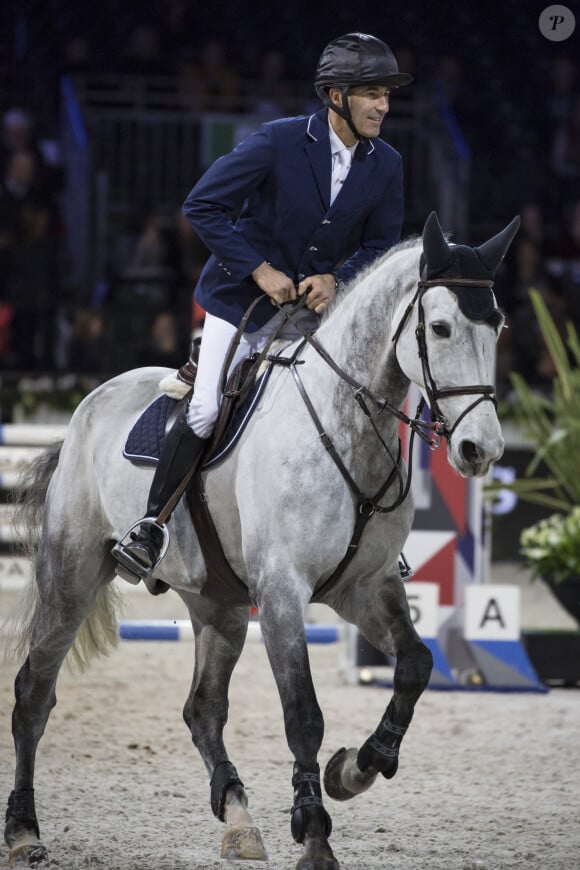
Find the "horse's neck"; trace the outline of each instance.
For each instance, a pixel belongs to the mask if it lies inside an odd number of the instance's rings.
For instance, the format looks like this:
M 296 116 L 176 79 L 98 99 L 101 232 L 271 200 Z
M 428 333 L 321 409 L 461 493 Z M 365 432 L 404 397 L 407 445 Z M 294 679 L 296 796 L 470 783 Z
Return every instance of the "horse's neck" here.
M 323 323 L 317 333 L 318 340 L 336 363 L 358 383 L 398 407 L 402 404 L 410 384 L 399 368 L 391 338 L 394 314 L 403 295 L 403 275 L 400 279 L 385 268 L 383 276 L 370 275 L 346 297 Z M 316 371 L 316 378 L 308 378 L 315 405 L 332 435 L 342 456 L 353 470 L 357 467 L 361 486 L 367 477 L 369 486 L 384 472 L 385 456 L 368 421 L 356 402 L 352 385 L 340 377 L 324 362 L 311 351 L 310 360 Z M 398 419 L 394 416 L 384 412 L 374 419 L 382 435 L 396 451 Z M 369 409 L 375 416 L 377 410 L 371 401 Z
M 409 266 L 410 258 L 414 263 L 413 251 L 406 250 L 394 256 L 392 265 L 389 258 L 350 292 L 329 317 L 324 321 L 317 334 L 321 343 L 331 355 L 335 362 L 362 384 L 380 395 L 386 395 L 394 403 L 402 402 L 406 394 L 409 384 L 396 362 L 395 350 L 391 338 L 395 325 L 393 319 L 401 301 L 413 292 L 414 286 L 409 277 L 413 271 Z M 347 383 L 338 381 L 334 386 L 339 391 L 349 390 Z

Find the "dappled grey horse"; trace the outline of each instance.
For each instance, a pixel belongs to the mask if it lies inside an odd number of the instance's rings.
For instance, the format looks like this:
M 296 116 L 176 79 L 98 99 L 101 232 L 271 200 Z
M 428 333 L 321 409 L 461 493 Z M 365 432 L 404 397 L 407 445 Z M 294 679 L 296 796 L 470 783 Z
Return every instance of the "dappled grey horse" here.
M 313 689 L 304 630 L 304 610 L 312 599 L 330 605 L 340 617 L 356 625 L 373 646 L 396 657 L 394 691 L 380 724 L 359 749 L 340 749 L 327 764 L 323 782 L 330 797 L 344 801 L 367 789 L 380 773 L 389 780 L 397 771 L 399 747 L 431 672 L 432 657 L 412 625 L 398 560 L 411 527 L 414 510 L 399 442 L 401 419 L 427 439 L 447 438 L 449 463 L 463 476 L 484 475 L 504 450 L 493 390 L 495 346 L 503 321 L 491 289 L 494 274 L 517 230 L 518 219 L 478 248 L 448 244 L 433 213 L 426 222 L 423 237 L 397 245 L 344 292 L 327 314 L 314 338 L 284 351 L 295 365 L 278 365 L 240 441 L 226 460 L 204 473 L 207 498 L 227 558 L 258 610 L 265 645 L 282 703 L 287 741 L 294 760 L 291 833 L 304 847 L 296 868 L 303 870 L 335 870 L 339 866 L 328 843 L 332 823 L 322 800 L 318 755 L 323 735 L 323 718 Z M 48 860 L 35 813 L 33 784 L 36 749 L 56 700 L 55 687 L 60 667 L 69 652 L 85 663 L 96 650 L 105 651 L 117 640 L 111 549 L 146 502 L 152 471 L 123 458 L 123 445 L 129 428 L 158 393 L 158 383 L 165 370 L 144 368 L 124 374 L 100 386 L 77 407 L 63 445 L 48 450 L 32 469 L 24 502 L 30 528 L 41 525 L 29 619 L 20 648 L 28 654 L 16 678 L 13 728 L 16 750 L 15 784 L 8 801 L 5 835 L 12 861 L 35 867 Z M 189 608 L 195 636 L 195 669 L 183 715 L 209 774 L 212 812 L 226 824 L 221 854 L 231 859 L 266 858 L 259 831 L 250 814 L 245 789 L 221 738 L 227 718 L 229 679 L 245 643 L 249 607 L 227 607 L 200 594 L 207 571 L 183 500 L 170 522 L 171 544 L 155 576 L 175 589 Z M 430 422 L 412 421 L 401 412 L 410 381 L 420 386 L 431 408 Z

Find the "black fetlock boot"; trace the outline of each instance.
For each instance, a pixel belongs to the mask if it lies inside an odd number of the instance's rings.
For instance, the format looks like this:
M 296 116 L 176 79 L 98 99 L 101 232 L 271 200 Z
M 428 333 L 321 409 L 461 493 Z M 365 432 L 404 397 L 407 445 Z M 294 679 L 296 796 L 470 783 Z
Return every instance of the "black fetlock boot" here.
M 199 463 L 208 440 L 197 436 L 189 426 L 184 417 L 180 417 L 165 438 L 149 494 L 146 515 L 137 532 L 131 531 L 127 543 L 122 541 L 116 544 L 112 552 L 121 567 L 140 579 L 146 578 L 159 561 L 167 533 L 165 526 L 158 525 L 155 521 L 188 472 Z M 169 521 L 172 511 L 165 517 L 165 522 Z

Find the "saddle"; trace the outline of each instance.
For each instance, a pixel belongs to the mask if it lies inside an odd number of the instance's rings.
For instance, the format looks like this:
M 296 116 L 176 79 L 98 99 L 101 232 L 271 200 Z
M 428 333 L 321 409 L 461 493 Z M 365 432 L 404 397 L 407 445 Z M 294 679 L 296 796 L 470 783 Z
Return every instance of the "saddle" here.
M 247 606 L 251 604 L 247 589 L 231 568 L 224 554 L 209 508 L 204 488 L 202 472 L 223 460 L 234 447 L 245 428 L 267 384 L 276 359 L 276 353 L 269 357 L 269 366 L 260 374 L 256 356 L 241 360 L 226 382 L 213 436 L 209 442 L 195 473 L 185 479 L 172 498 L 177 501 L 184 495 L 206 564 L 208 578 L 201 591 L 202 595 L 231 606 Z M 166 430 L 172 419 L 176 419 L 191 395 L 191 386 L 188 393 L 180 400 L 164 394 L 153 401 L 143 413 L 128 435 L 124 449 L 125 457 L 139 464 L 155 464 L 159 458 Z M 168 588 L 165 584 L 152 578 L 144 581 L 153 595 Z

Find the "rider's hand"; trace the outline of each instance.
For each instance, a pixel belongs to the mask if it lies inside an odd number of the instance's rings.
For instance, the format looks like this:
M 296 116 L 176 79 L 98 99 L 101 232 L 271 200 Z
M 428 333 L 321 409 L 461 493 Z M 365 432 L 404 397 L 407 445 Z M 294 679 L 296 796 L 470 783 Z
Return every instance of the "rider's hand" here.
M 308 291 L 308 296 L 306 304 L 308 308 L 319 314 L 323 313 L 336 296 L 336 280 L 334 275 L 330 274 L 324 274 L 320 275 L 315 275 L 305 278 L 298 286 L 298 295 L 301 296 Z
M 281 305 L 285 303 L 296 299 L 296 288 L 291 278 L 274 268 L 265 261 L 252 272 L 252 277 L 260 289 L 274 301 Z

